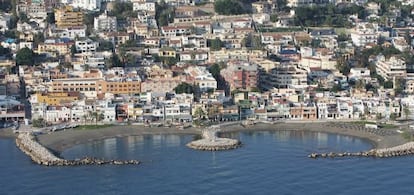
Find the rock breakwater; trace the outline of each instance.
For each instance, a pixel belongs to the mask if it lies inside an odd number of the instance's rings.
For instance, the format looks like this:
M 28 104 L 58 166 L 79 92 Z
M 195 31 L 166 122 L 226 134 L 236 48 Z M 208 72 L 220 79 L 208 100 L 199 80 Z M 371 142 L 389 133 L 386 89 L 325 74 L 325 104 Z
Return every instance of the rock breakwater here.
M 215 151 L 226 150 L 235 149 L 241 146 L 241 142 L 238 140 L 227 138 L 221 138 L 217 137 L 217 133 L 220 130 L 218 126 L 212 126 L 212 127 L 205 129 L 202 131 L 202 135 L 203 139 L 193 141 L 187 144 L 187 146 L 193 149 L 211 151 Z
M 397 146 L 389 148 L 378 149 L 374 149 L 367 151 L 351 153 L 350 152 L 336 153 L 332 152 L 328 153 L 312 153 L 307 156 L 310 158 L 325 158 L 346 157 L 370 157 L 383 158 L 396 157 L 401 156 L 414 155 L 414 142 L 411 142 Z
M 215 140 L 205 139 L 197 140 L 189 143 L 187 146 L 194 149 L 201 150 L 213 151 L 226 150 L 235 149 L 241 146 L 241 142 L 237 140 L 226 138 L 216 138 Z
M 136 160 L 106 160 L 88 157 L 80 159 L 74 160 L 68 160 L 60 158 L 56 156 L 51 152 L 36 141 L 36 138 L 32 134 L 26 133 L 22 133 L 17 136 L 16 140 L 16 144 L 18 148 L 30 157 L 32 161 L 40 165 L 51 166 L 65 166 L 88 165 L 102 165 L 109 164 L 116 165 L 139 164 L 140 162 Z

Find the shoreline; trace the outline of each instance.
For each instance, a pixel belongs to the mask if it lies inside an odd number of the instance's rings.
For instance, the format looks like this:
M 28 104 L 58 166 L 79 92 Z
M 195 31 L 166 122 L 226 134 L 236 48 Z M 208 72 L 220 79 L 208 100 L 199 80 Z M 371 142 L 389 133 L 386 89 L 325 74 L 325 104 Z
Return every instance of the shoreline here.
M 140 126 L 131 126 L 114 126 L 96 129 L 78 130 L 74 130 L 70 129 L 37 136 L 38 141 L 44 146 L 55 153 L 61 154 L 65 150 L 76 145 L 112 138 L 121 137 L 145 135 L 167 135 L 171 134 L 176 135 L 201 135 L 201 130 L 200 129 L 193 127 L 182 130 L 172 127 L 168 128 L 162 127 L 154 127 L 152 128 Z M 324 122 L 296 121 L 294 122 L 270 124 L 264 123 L 258 123 L 254 125 L 244 127 L 239 124 L 227 125 L 223 125 L 220 132 L 225 133 L 252 131 L 306 131 L 328 133 L 355 137 L 367 141 L 372 145 L 372 149 L 388 148 L 407 143 L 408 141 L 403 138 L 400 134 L 384 136 L 376 135 L 368 132 L 358 131 L 346 128 L 331 126 L 328 124 L 335 124 L 335 122 Z M 11 130 L 4 130 L 0 130 L 0 138 L 12 138 L 16 137 Z

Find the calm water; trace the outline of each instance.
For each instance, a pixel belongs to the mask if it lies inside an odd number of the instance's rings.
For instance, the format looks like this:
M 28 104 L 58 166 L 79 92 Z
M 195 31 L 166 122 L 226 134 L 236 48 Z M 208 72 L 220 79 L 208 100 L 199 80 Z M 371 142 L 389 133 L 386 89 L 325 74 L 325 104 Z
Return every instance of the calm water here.
M 372 148 L 370 144 L 362 140 L 350 137 L 321 133 L 282 131 L 280 132 L 249 132 L 230 134 L 224 136 L 238 138 L 244 143 L 243 147 L 236 150 L 221 152 L 205 152 L 188 149 L 185 144 L 192 140 L 192 136 L 159 135 L 116 138 L 76 146 L 65 151 L 62 155 L 66 158 L 78 158 L 88 155 L 98 157 L 124 159 L 140 159 L 143 163 L 137 166 L 106 166 L 102 167 L 94 166 L 72 167 L 44 167 L 32 164 L 28 158 L 15 147 L 13 140 L 0 139 L 0 194 L 237 194 L 383 194 L 414 194 L 414 188 L 412 184 L 414 169 L 413 162 L 414 156 L 388 159 L 345 158 L 341 159 L 323 159 L 313 160 L 306 157 L 310 152 L 319 151 L 359 151 Z

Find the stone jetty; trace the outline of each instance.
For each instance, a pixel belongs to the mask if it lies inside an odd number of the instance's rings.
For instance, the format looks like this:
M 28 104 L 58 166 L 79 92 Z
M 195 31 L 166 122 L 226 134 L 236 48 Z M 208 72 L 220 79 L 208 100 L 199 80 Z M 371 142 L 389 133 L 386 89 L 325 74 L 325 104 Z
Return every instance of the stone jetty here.
M 219 138 L 216 134 L 220 131 L 219 126 L 212 126 L 212 127 L 204 129 L 202 132 L 202 136 L 203 138 L 199 140 L 193 141 L 187 144 L 188 147 L 199 150 L 214 151 L 226 150 L 235 149 L 241 146 L 241 142 L 238 140 L 227 138 Z
M 346 157 L 370 157 L 383 158 L 396 157 L 401 156 L 414 155 L 414 142 L 408 142 L 408 143 L 401 145 L 389 148 L 378 149 L 374 149 L 367 151 L 351 153 L 350 152 L 336 153 L 332 152 L 328 153 L 312 153 L 307 156 L 310 158 L 325 158 Z
M 60 158 L 54 155 L 54 154 L 37 142 L 35 136 L 29 133 L 20 133 L 16 139 L 16 144 L 18 148 L 30 157 L 32 161 L 40 165 L 51 166 L 65 166 L 88 165 L 102 165 L 109 164 L 116 165 L 139 164 L 140 162 L 136 160 L 106 160 L 87 157 L 81 159 L 73 160 L 68 160 Z

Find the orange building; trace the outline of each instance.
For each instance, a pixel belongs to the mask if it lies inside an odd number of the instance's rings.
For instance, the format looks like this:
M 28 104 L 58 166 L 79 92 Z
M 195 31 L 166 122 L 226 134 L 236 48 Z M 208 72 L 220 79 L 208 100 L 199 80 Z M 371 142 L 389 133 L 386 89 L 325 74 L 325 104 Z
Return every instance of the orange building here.
M 118 82 L 112 81 L 105 81 L 101 80 L 97 82 L 97 89 L 98 93 L 103 93 L 122 94 L 137 94 L 141 92 L 141 82 L 139 81 L 116 81 Z

